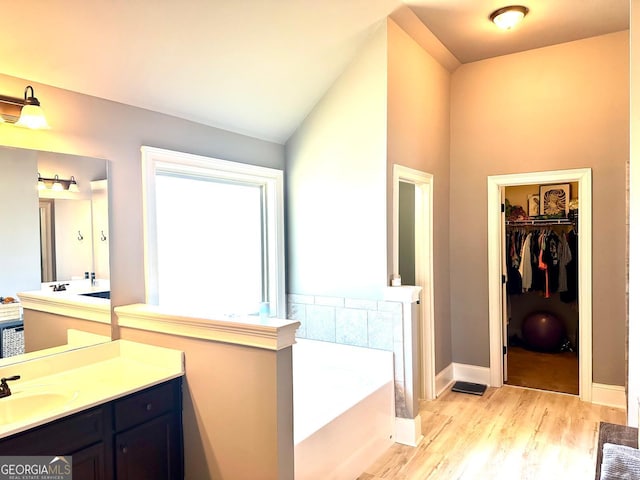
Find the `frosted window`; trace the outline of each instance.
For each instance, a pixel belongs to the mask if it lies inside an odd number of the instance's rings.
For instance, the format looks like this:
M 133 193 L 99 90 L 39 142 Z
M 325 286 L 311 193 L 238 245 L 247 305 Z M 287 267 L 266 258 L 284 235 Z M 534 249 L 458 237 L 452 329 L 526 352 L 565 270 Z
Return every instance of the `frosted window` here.
M 161 306 L 173 312 L 212 318 L 219 316 L 267 313 L 271 316 L 286 315 L 284 263 L 284 225 L 283 170 L 143 146 L 142 153 L 145 256 L 145 300 L 148 304 Z
M 185 308 L 211 313 L 230 314 L 248 314 L 258 312 L 260 304 L 266 298 L 265 245 L 264 193 L 261 185 L 222 181 L 215 179 L 170 175 L 158 173 L 156 177 L 156 194 L 158 281 L 159 304 L 163 306 Z

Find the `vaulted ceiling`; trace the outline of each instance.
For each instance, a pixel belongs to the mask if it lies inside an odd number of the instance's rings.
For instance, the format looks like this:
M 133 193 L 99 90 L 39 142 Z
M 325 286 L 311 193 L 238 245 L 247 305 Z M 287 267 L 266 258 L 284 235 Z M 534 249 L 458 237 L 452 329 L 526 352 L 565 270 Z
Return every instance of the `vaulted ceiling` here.
M 629 24 L 629 0 L 522 0 L 531 10 L 524 23 L 510 32 L 499 31 L 488 19 L 490 12 L 506 4 L 495 0 L 161 0 L 20 0 L 0 0 L 3 21 L 0 48 L 0 73 L 181 117 L 186 119 L 280 143 L 284 143 L 384 19 L 398 9 L 410 9 L 449 50 L 462 63 L 627 29 Z M 21 92 L 0 92 L 17 97 Z

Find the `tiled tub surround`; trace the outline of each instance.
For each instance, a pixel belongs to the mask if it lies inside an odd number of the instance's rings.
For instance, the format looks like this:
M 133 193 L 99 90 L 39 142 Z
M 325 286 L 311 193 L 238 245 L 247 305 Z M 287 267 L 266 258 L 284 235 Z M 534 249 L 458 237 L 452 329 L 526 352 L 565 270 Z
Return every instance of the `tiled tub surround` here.
M 395 408 L 397 417 L 410 418 L 405 399 L 405 344 L 403 324 L 403 303 L 392 301 L 359 299 L 293 294 L 288 294 L 288 319 L 299 321 L 301 325 L 297 332 L 297 337 L 349 345 L 366 347 L 394 352 Z

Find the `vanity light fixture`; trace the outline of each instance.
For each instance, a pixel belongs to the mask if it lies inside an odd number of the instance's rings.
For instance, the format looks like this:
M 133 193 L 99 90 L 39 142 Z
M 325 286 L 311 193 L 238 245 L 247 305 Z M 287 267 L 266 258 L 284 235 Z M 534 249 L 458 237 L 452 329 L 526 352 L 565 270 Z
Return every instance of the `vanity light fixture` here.
M 42 177 L 40 173 L 38 173 L 38 190 L 45 190 L 49 189 L 53 191 L 68 191 L 73 193 L 77 193 L 80 191 L 76 180 L 74 176 L 69 179 L 61 179 L 57 174 L 52 178 L 48 178 Z
M 70 182 L 68 187 L 68 191 L 71 192 L 78 193 L 79 191 L 79 189 L 76 181 L 74 176 L 71 176 Z
M 51 189 L 55 191 L 63 191 L 64 189 L 63 185 L 60 182 L 58 175 L 55 175 L 53 183 Z
M 0 116 L 1 122 L 11 123 L 16 125 L 33 129 L 48 129 L 49 126 L 39 101 L 35 96 L 33 87 L 29 85 L 25 89 L 23 98 L 0 95 Z
M 519 5 L 514 5 L 510 6 L 504 7 L 493 12 L 489 17 L 490 20 L 500 28 L 506 30 L 510 30 L 522 21 L 529 11 L 527 7 Z

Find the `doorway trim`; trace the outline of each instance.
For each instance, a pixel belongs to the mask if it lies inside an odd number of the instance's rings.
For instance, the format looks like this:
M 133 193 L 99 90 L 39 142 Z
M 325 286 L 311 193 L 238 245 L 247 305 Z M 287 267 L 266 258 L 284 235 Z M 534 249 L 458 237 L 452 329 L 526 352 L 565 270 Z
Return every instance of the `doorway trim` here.
M 578 282 L 579 328 L 579 396 L 582 401 L 591 402 L 592 398 L 592 275 L 592 172 L 590 168 L 489 176 L 487 193 L 488 203 L 488 268 L 489 314 L 490 366 L 490 386 L 499 387 L 503 385 L 503 343 L 502 320 L 502 270 L 501 239 L 505 231 L 501 210 L 501 189 L 508 186 L 578 182 L 579 213 L 578 220 L 578 249 L 579 253 Z
M 433 175 L 401 165 L 393 164 L 393 204 L 392 225 L 393 231 L 392 254 L 393 270 L 396 274 L 399 270 L 399 189 L 401 181 L 415 185 L 416 196 L 415 201 L 415 264 L 416 286 L 422 287 L 420 315 L 420 345 L 419 349 L 420 363 L 420 398 L 431 400 L 436 397 L 435 382 L 435 359 L 433 265 Z

